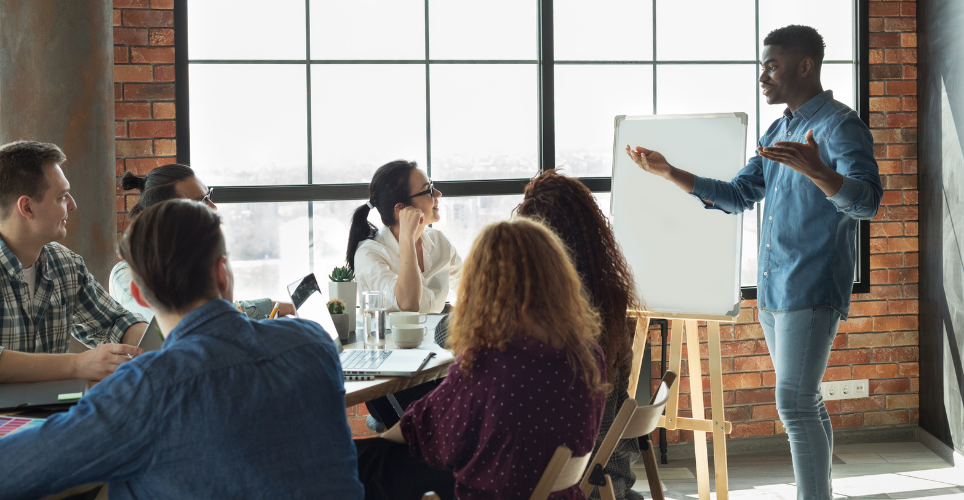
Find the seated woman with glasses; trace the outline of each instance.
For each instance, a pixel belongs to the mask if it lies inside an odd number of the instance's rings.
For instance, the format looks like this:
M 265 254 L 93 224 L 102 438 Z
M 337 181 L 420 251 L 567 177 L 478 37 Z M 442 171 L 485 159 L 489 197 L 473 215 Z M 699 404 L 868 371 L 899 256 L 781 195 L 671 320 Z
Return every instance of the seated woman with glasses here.
M 378 438 L 356 441 L 360 479 L 366 488 L 366 499 L 417 499 L 426 491 L 435 491 L 442 499 L 528 499 L 557 447 L 565 445 L 578 457 L 591 453 L 598 434 L 609 385 L 603 352 L 595 340 L 600 332 L 600 316 L 592 307 L 562 241 L 542 223 L 521 217 L 487 226 L 480 233 L 467 257 L 450 326 L 450 343 L 456 356 L 445 379 L 434 391 L 412 404 L 398 424 Z M 550 499 L 585 499 L 578 485 L 551 495 Z
M 347 264 L 354 272 L 361 292 L 382 291 L 386 297 L 387 312 L 408 311 L 427 313 L 439 313 L 443 310 L 450 288 L 455 286 L 460 275 L 462 264 L 455 248 L 443 234 L 427 225 L 439 221 L 439 199 L 442 193 L 434 188 L 433 182 L 418 168 L 415 162 L 396 160 L 379 167 L 375 173 L 369 186 L 369 200 L 353 212 L 346 257 Z M 367 220 L 373 207 L 377 212 L 384 226 L 378 229 Z
M 146 176 L 138 176 L 128 171 L 121 177 L 121 186 L 123 190 L 137 189 L 140 193 L 139 201 L 128 211 L 128 217 L 131 221 L 143 210 L 155 204 L 171 199 L 190 199 L 206 205 L 216 211 L 217 207 L 211 200 L 214 188 L 208 187 L 196 177 L 190 166 L 179 164 L 169 164 L 152 169 Z M 142 315 L 148 322 L 155 316 L 150 309 L 139 305 L 131 295 L 130 286 L 132 274 L 127 261 L 119 261 L 112 270 L 109 279 L 109 294 L 129 311 Z M 238 301 L 237 305 L 251 319 L 263 319 L 269 316 L 273 308 L 272 299 L 265 298 L 248 301 Z M 278 317 L 294 314 L 293 304 L 285 302 L 278 302 Z

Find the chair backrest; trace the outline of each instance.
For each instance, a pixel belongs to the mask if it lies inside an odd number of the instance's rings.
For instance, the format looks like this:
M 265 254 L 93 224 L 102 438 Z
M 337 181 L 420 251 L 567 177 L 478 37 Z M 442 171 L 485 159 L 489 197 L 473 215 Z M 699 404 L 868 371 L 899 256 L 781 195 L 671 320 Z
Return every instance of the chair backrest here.
M 654 431 L 662 414 L 669 397 L 671 389 L 677 377 L 676 373 L 668 369 L 663 378 L 657 391 L 652 398 L 649 405 L 636 408 L 635 412 L 629 422 L 626 426 L 622 436 L 623 439 L 636 438 L 650 433 Z
M 589 482 L 593 470 L 598 465 L 605 467 L 619 442 L 636 409 L 637 404 L 635 400 L 631 398 L 627 398 L 624 402 L 609 428 L 589 466 L 585 471 L 580 483 L 580 488 L 586 496 L 590 495 L 593 485 Z
M 553 492 L 564 490 L 579 483 L 590 459 L 590 454 L 574 458 L 570 449 L 565 446 L 559 446 L 556 450 L 531 495 L 529 500 L 545 500 Z

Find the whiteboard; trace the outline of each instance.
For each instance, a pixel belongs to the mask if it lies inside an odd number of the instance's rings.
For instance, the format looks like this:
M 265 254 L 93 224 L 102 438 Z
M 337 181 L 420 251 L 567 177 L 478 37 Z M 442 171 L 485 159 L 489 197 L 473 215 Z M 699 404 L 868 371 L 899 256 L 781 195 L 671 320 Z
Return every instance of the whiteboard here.
M 615 235 L 634 274 L 638 294 L 653 315 L 675 317 L 738 316 L 740 307 L 740 275 L 742 232 L 742 216 L 704 208 L 701 202 L 669 181 L 644 171 L 625 153 L 625 145 L 638 146 L 661 152 L 671 165 L 696 175 L 729 181 L 745 166 L 747 116 L 744 112 L 719 114 L 616 116 L 612 185 L 611 214 Z

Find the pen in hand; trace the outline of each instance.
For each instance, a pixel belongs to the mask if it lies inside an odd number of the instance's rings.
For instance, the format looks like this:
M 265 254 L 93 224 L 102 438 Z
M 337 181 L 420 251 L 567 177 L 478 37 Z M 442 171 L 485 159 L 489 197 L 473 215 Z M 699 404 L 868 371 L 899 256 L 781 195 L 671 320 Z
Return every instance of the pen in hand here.
M 268 317 L 268 319 L 274 319 L 276 315 L 278 312 L 279 306 L 279 302 L 275 302 L 272 310 Z

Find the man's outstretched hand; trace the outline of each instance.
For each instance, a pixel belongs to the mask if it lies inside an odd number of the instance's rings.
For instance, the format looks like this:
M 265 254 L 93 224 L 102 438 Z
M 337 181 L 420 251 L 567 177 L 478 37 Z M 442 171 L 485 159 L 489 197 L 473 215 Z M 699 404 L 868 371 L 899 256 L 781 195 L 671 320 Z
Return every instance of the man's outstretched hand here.
M 774 143 L 771 147 L 758 147 L 757 152 L 763 158 L 783 164 L 807 177 L 828 196 L 833 196 L 838 192 L 843 183 L 843 176 L 823 163 L 820 157 L 819 145 L 815 141 L 812 128 L 806 135 L 806 143 L 790 142 L 783 141 Z
M 645 171 L 665 178 L 669 175 L 672 168 L 668 163 L 665 157 L 659 152 L 646 149 L 642 147 L 638 146 L 633 150 L 628 144 L 625 151 L 637 165 Z

